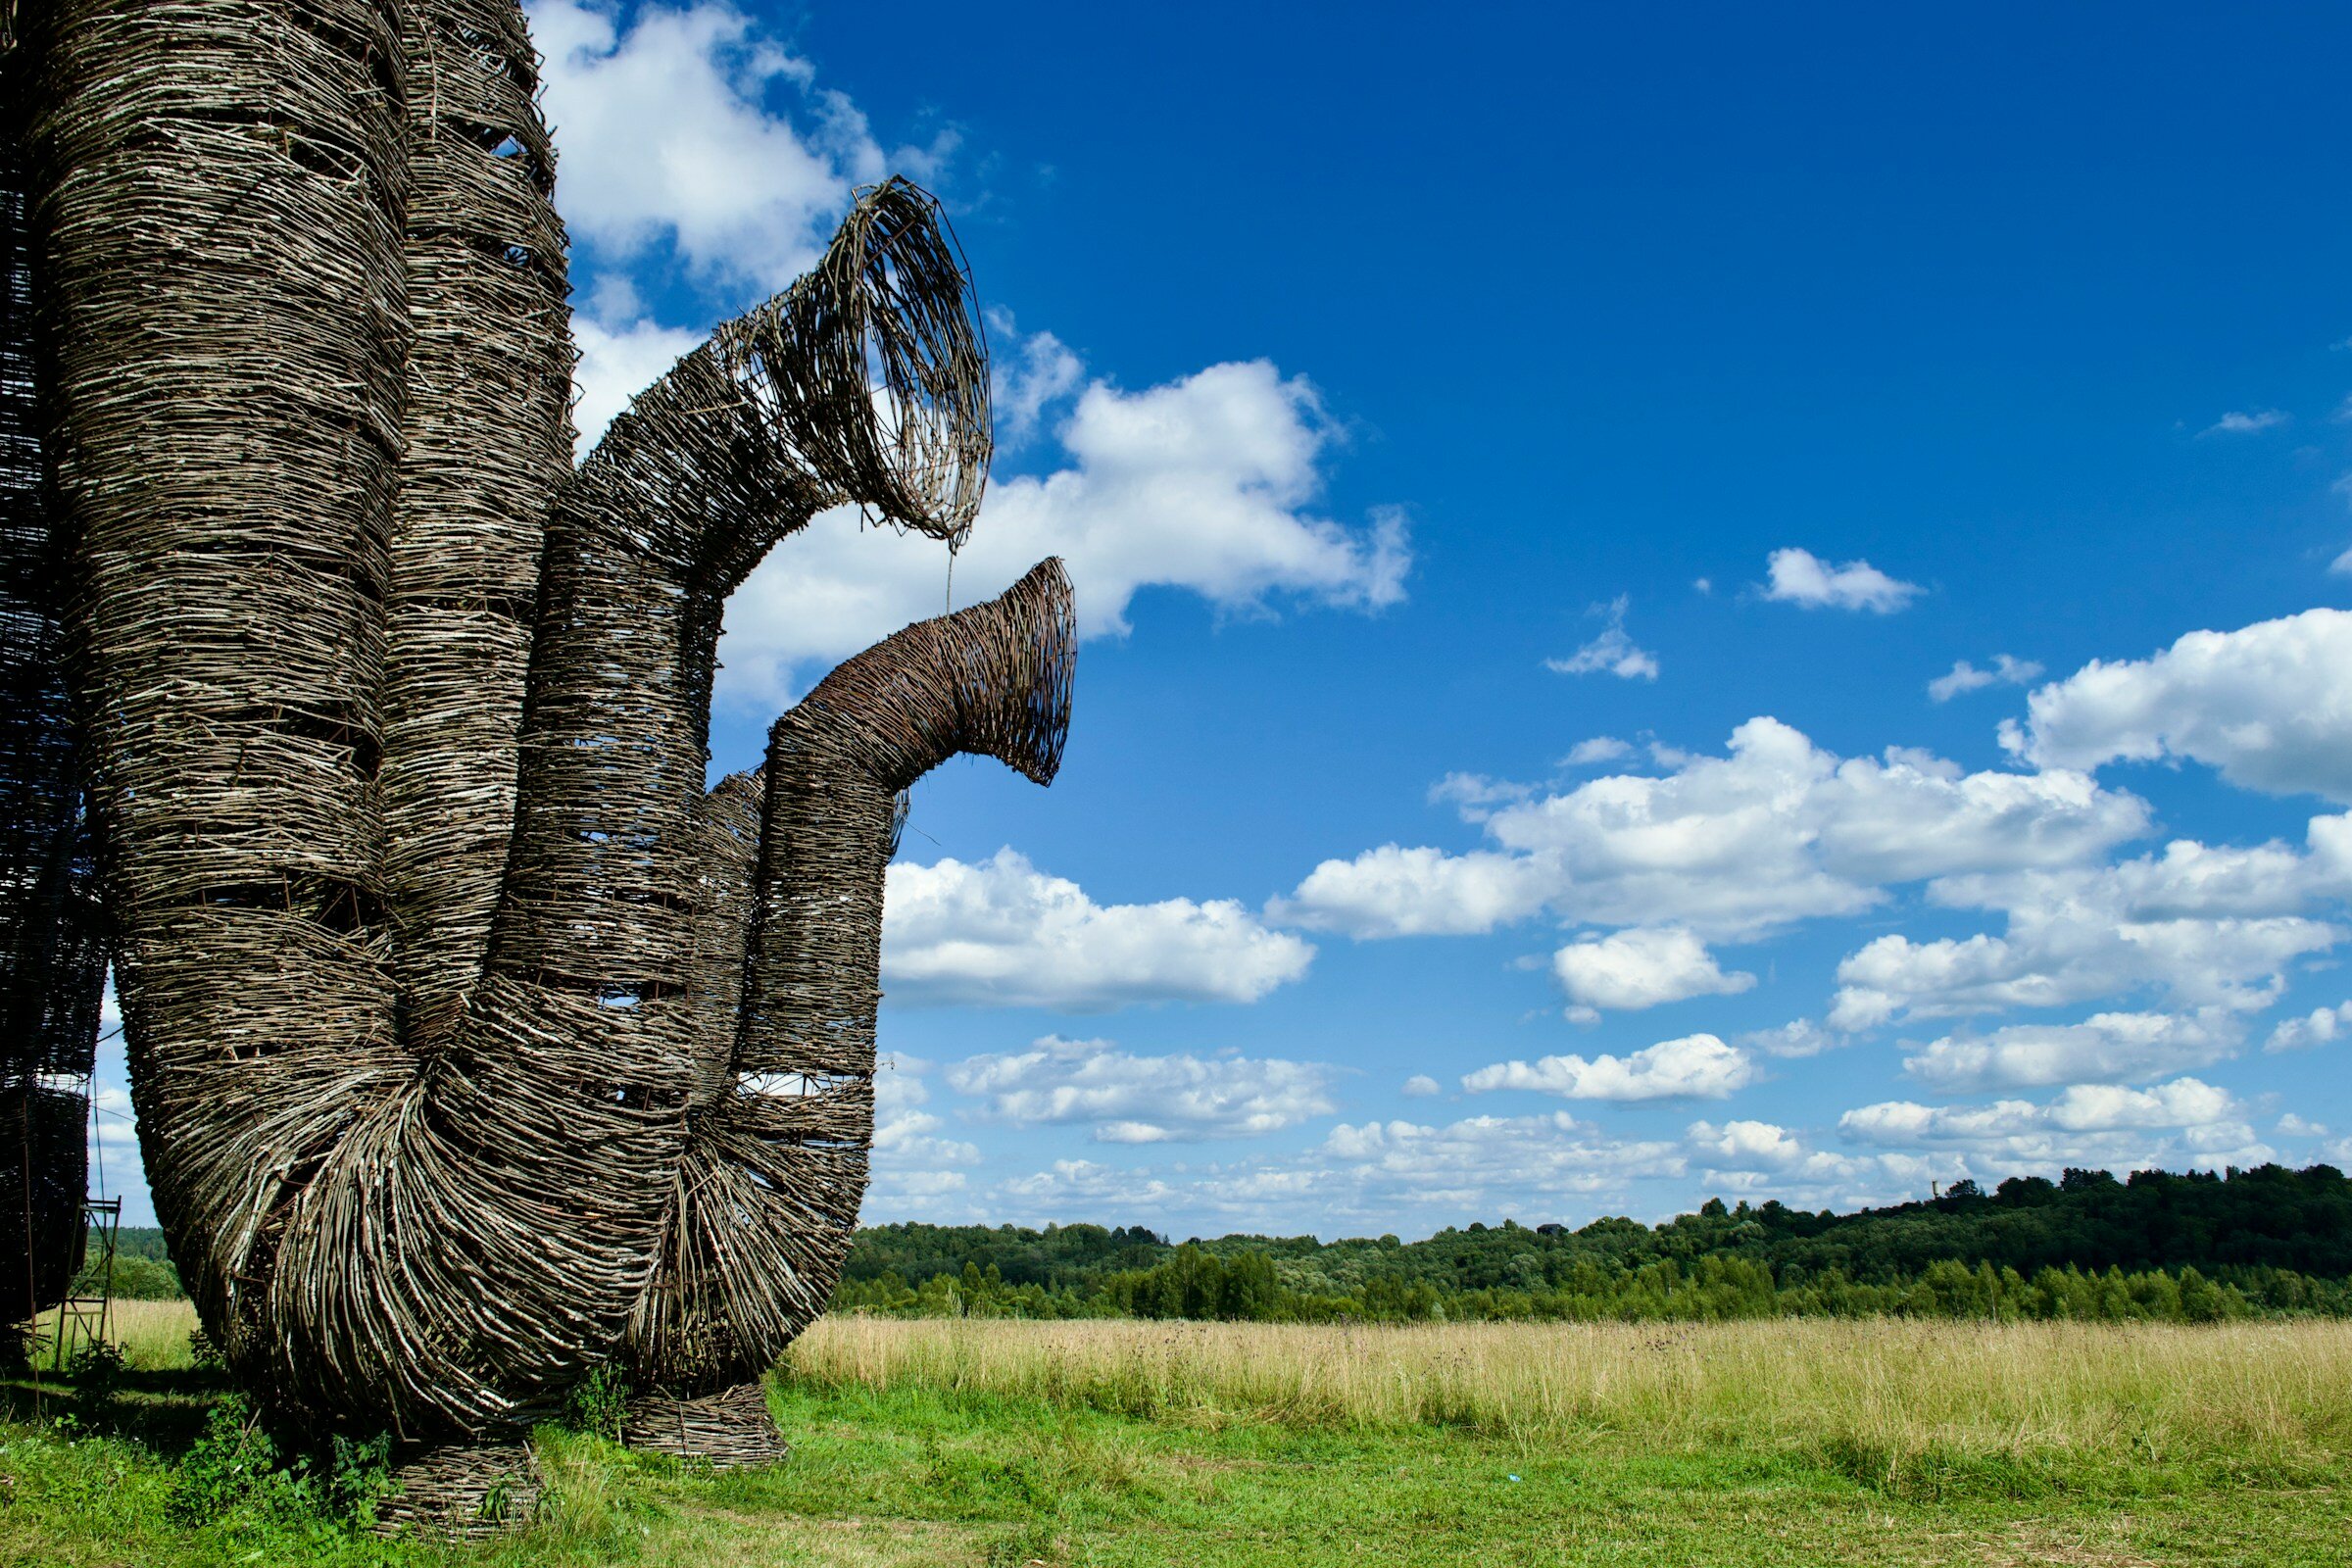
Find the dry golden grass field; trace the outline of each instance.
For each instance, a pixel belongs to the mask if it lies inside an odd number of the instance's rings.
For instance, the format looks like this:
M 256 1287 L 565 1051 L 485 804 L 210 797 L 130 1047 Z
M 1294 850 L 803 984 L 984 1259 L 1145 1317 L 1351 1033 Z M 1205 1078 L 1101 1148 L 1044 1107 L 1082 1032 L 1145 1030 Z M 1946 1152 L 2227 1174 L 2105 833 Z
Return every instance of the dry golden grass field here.
M 716 1477 L 551 1427 L 538 1438 L 547 1500 L 530 1530 L 484 1548 L 376 1543 L 340 1522 L 249 1503 L 195 1523 L 173 1505 L 179 1457 L 219 1386 L 189 1365 L 184 1303 L 128 1303 L 117 1320 L 128 1366 L 112 1394 L 19 1408 L 0 1454 L 0 1563 L 403 1562 L 730 1564 L 2281 1564 L 2352 1563 L 2352 1324 L 2319 1321 L 2192 1327 L 1786 1321 L 1709 1325 L 1481 1325 L 1387 1327 L 825 1319 L 804 1338 L 775 1377 L 772 1400 L 796 1453 L 772 1472 Z

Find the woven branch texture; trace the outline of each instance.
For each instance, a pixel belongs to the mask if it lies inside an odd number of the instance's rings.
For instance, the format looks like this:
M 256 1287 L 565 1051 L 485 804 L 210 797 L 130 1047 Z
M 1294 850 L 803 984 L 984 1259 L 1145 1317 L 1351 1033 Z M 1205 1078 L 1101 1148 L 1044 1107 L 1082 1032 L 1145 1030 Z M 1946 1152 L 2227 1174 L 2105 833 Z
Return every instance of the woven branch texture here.
M 908 784 L 953 754 L 988 754 L 1046 783 L 1066 733 L 1074 639 L 1067 580 L 1051 561 L 998 600 L 910 628 L 841 667 L 777 724 L 762 770 L 706 790 L 710 703 L 724 600 L 768 551 L 834 505 L 952 545 L 972 525 L 991 454 L 986 355 L 965 269 L 933 200 L 900 179 L 863 192 L 816 269 L 677 363 L 573 466 L 564 246 L 531 44 L 510 0 L 22 0 L 18 20 L 45 465 L 73 541 L 66 624 L 146 1164 L 159 1211 L 205 1324 L 241 1378 L 304 1420 L 428 1441 L 494 1440 L 552 1410 L 590 1369 L 619 1363 L 681 1434 L 740 1428 L 752 1380 L 828 1299 L 866 1182 L 882 882 Z
M 63 616 L 68 559 L 59 514 L 43 492 L 25 173 L 21 155 L 23 85 L 14 50 L 0 55 L 0 1322 L 24 1321 L 61 1300 L 81 1259 L 85 1231 L 87 1080 L 93 1065 L 104 962 L 94 866 L 81 807 L 79 747 L 63 673 Z

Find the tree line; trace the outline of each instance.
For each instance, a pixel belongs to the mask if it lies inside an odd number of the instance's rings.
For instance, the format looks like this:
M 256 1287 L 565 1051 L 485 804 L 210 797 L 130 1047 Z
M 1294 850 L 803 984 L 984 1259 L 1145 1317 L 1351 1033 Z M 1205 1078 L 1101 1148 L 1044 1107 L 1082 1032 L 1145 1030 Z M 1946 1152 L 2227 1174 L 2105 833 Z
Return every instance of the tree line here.
M 2352 1184 L 2333 1166 L 2265 1167 L 2209 1173 L 2065 1171 L 2059 1179 L 2013 1177 L 1988 1192 L 1966 1180 L 1927 1200 L 1843 1214 L 1716 1200 L 1656 1226 L 1614 1216 L 1581 1226 L 1472 1223 L 1422 1240 L 1235 1236 L 1174 1244 L 1147 1228 L 881 1225 L 859 1232 L 833 1307 L 903 1315 L 1100 1316 L 1272 1320 L 1691 1320 L 1790 1315 L 2194 1321 L 2263 1315 L 2352 1315 Z
M 1715 1200 L 1656 1226 L 1612 1216 L 1581 1226 L 1472 1223 L 1417 1241 L 1237 1235 L 1177 1243 L 1147 1227 L 884 1224 L 860 1230 L 831 1303 L 834 1309 L 914 1316 L 1121 1317 L 1254 1320 L 1701 1320 L 1790 1315 L 2191 1322 L 2263 1315 L 2352 1315 L 2352 1182 L 2331 1165 L 2209 1172 L 2066 1170 L 2060 1178 L 2013 1177 L 1989 1191 L 1965 1180 L 1930 1200 L 1843 1214 Z M 124 1228 L 115 1271 L 118 1296 L 177 1296 L 179 1287 L 159 1231 Z

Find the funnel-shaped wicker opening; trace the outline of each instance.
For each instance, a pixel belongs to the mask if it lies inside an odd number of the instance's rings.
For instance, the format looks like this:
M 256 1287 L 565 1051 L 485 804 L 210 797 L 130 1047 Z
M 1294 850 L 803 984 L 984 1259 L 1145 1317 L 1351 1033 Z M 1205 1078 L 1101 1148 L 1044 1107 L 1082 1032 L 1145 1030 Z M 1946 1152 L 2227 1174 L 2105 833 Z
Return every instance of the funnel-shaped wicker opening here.
M 967 270 L 935 199 L 902 178 L 863 191 L 819 265 L 778 299 L 723 330 L 718 348 L 728 368 L 780 436 L 825 485 L 885 519 L 951 542 L 960 542 L 978 510 L 993 448 L 985 344 Z

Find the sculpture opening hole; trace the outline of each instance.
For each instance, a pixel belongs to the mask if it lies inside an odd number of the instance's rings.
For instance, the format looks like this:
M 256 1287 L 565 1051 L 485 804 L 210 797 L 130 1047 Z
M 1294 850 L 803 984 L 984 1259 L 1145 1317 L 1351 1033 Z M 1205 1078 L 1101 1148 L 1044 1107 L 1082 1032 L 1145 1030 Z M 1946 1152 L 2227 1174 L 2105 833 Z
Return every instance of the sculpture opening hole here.
M 472 242 L 472 248 L 492 262 L 517 271 L 538 270 L 539 258 L 538 253 L 526 246 L 513 243 L 503 243 L 494 239 L 477 239 Z
M 247 710 L 254 716 L 272 723 L 280 732 L 349 752 L 350 768 L 363 780 L 374 780 L 380 768 L 381 745 L 376 735 L 344 713 L 281 710 L 273 713 L 264 710 Z
M 932 198 L 901 178 L 864 191 L 818 267 L 765 310 L 744 320 L 726 348 L 730 370 L 746 397 L 825 482 L 872 515 L 947 540 L 961 539 L 978 508 L 991 450 L 985 338 L 960 252 Z
M 461 120 L 447 122 L 455 133 L 468 139 L 491 157 L 504 163 L 514 163 L 523 170 L 534 185 L 544 193 L 552 190 L 552 179 L 545 161 L 533 152 L 516 131 L 504 126 Z
M 736 1075 L 737 1094 L 748 1099 L 808 1100 L 827 1097 L 868 1080 L 861 1075 L 847 1075 L 798 1071 L 743 1071 Z
M 281 146 L 287 157 L 308 172 L 345 182 L 359 178 L 362 167 L 357 154 L 304 138 L 288 135 Z
M 324 929 L 345 936 L 368 932 L 383 924 L 384 912 L 380 900 L 362 886 L 342 879 L 292 874 L 273 881 L 216 885 L 196 890 L 176 902 L 188 906 L 271 911 L 306 917 Z

